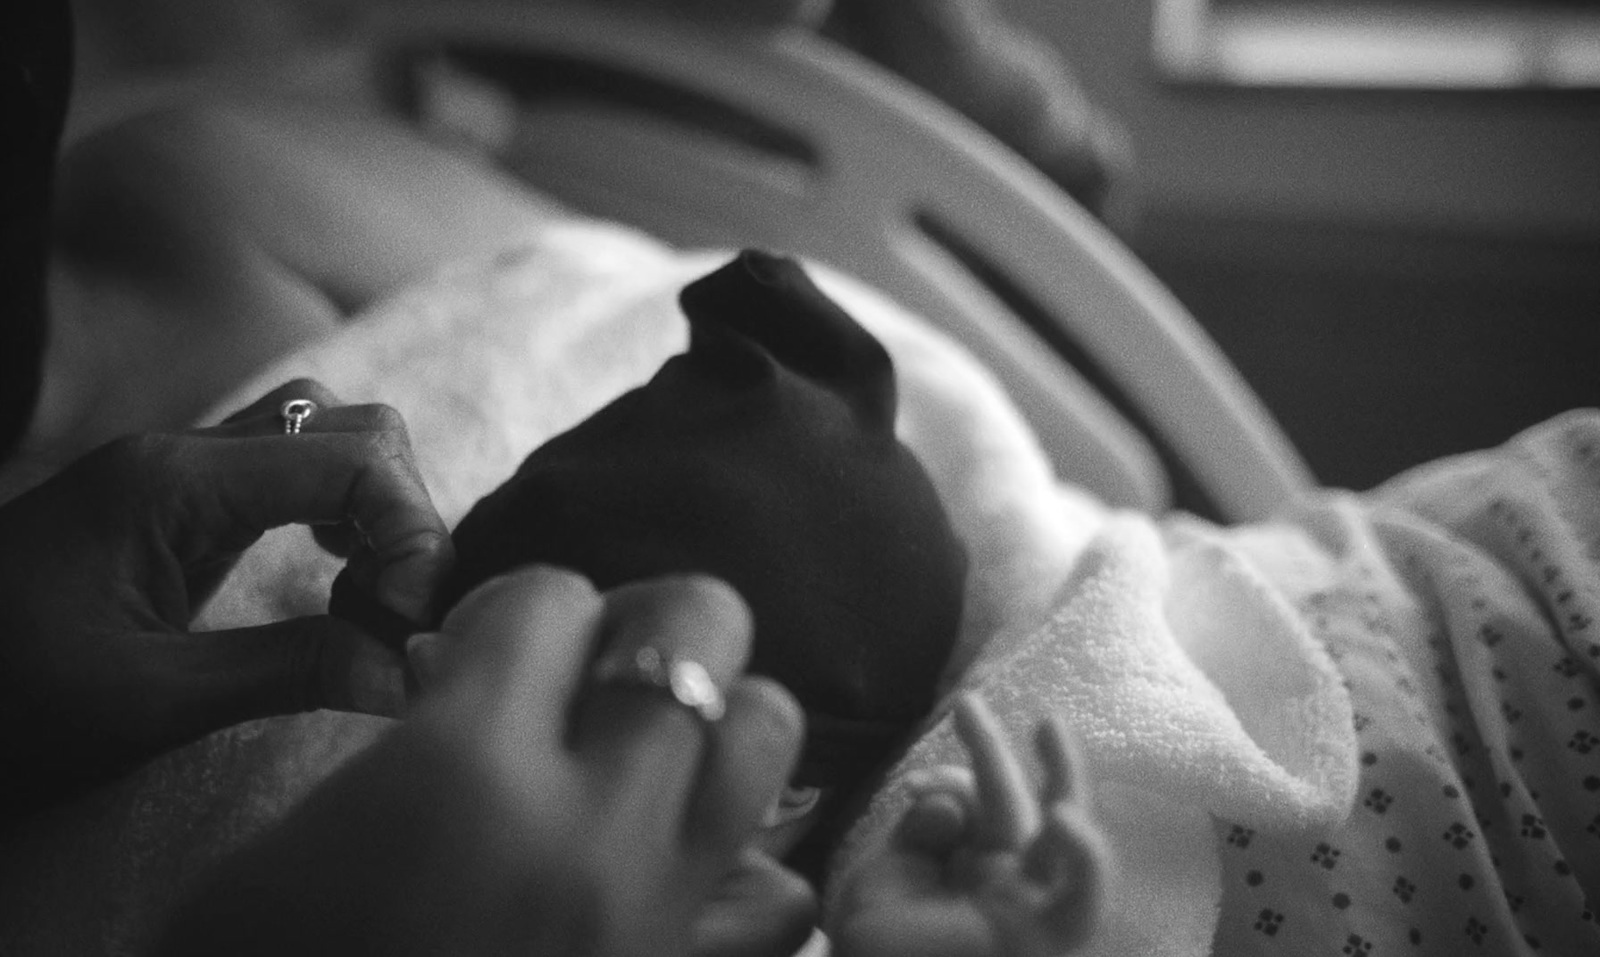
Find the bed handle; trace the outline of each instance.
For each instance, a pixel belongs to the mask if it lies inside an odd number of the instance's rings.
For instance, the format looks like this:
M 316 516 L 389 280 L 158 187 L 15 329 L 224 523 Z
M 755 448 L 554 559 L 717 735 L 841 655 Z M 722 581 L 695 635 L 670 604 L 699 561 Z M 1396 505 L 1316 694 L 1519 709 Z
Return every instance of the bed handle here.
M 692 27 L 643 14 L 523 2 L 388 10 L 372 25 L 381 46 L 409 67 L 433 72 L 424 96 L 454 96 L 457 125 L 535 185 L 586 213 L 627 222 L 683 246 L 762 246 L 818 260 L 874 284 L 949 333 L 998 374 L 1061 474 L 1117 504 L 1157 512 L 1171 504 L 1170 472 L 1182 505 L 1235 521 L 1265 518 L 1311 484 L 1310 473 L 1263 406 L 1182 305 L 1109 231 L 1043 176 L 965 119 L 905 82 L 807 30 Z M 527 81 L 509 102 L 502 86 L 473 84 L 495 70 L 523 73 Z

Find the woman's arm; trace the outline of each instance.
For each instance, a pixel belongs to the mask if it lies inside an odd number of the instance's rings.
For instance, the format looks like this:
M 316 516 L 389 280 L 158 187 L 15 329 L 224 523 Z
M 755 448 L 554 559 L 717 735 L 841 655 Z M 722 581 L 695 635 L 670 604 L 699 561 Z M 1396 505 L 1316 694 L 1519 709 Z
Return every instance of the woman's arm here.
M 549 218 L 552 209 L 505 176 L 427 142 L 403 125 L 369 114 L 293 104 L 197 102 L 137 116 L 91 135 L 69 148 L 60 168 L 52 282 L 52 338 L 36 441 L 73 440 L 56 458 L 67 459 L 119 434 L 146 429 L 183 427 L 263 365 L 327 333 L 374 300 L 451 260 L 490 253 Z

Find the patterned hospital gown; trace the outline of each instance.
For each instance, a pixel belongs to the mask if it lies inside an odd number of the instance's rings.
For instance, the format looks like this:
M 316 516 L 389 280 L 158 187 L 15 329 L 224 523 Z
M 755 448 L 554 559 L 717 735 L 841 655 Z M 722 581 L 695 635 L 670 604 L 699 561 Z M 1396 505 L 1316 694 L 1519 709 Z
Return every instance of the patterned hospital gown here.
M 1600 648 L 1600 413 L 1588 411 L 1557 418 L 1494 451 L 1446 460 L 1402 476 L 1366 496 L 1328 496 L 1292 517 L 1326 556 L 1325 575 L 1265 566 L 1312 623 L 1341 670 L 1351 693 L 1362 768 L 1356 805 L 1345 823 L 1323 836 L 1285 838 L 1259 833 L 1243 822 L 1217 822 L 1225 886 L 1215 954 L 1232 955 L 1600 955 Z M 1250 551 L 1257 529 L 1238 532 L 1241 547 Z

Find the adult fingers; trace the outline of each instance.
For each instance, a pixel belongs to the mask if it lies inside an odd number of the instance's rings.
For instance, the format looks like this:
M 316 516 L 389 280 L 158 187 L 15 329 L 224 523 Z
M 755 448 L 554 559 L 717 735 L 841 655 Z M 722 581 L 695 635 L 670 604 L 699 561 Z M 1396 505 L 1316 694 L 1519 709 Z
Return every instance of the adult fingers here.
M 222 438 L 271 437 L 286 434 L 289 421 L 284 414 L 290 402 L 310 402 L 309 411 L 295 419 L 296 429 L 302 433 L 318 432 L 325 433 L 373 431 L 385 427 L 386 407 L 374 404 L 345 406 L 333 392 L 315 379 L 300 378 L 281 385 L 215 426 L 194 430 L 188 434 L 199 437 Z M 339 557 L 350 558 L 365 544 L 365 535 L 353 520 L 312 525 L 313 537 L 323 549 Z
M 367 560 L 351 573 L 380 603 L 413 620 L 426 620 L 433 590 L 453 557 L 448 533 L 417 472 L 402 419 L 391 408 L 373 407 L 365 413 L 373 427 L 352 433 L 313 433 L 256 438 L 211 438 L 151 435 L 121 441 L 111 451 L 113 467 L 144 476 L 165 494 L 154 497 L 155 503 L 176 516 L 175 544 L 186 563 L 203 563 L 219 552 L 235 551 L 267 529 L 291 523 L 353 523 L 363 531 Z
M 462 598 L 445 618 L 439 633 L 420 634 L 408 654 L 428 673 L 418 677 L 432 691 L 460 693 L 463 705 L 500 732 L 540 738 L 529 742 L 511 741 L 513 747 L 552 753 L 562 747 L 568 734 L 568 717 L 592 656 L 604 607 L 603 600 L 587 579 L 575 573 L 546 566 L 529 566 L 486 581 Z
M 1022 849 L 1039 829 L 1039 814 L 1025 771 L 1007 741 L 1004 729 L 982 698 L 968 691 L 958 699 L 954 714 L 956 732 L 971 754 L 978 801 L 976 828 L 979 849 Z
M 138 635 L 128 653 L 137 657 L 141 683 L 130 691 L 141 699 L 137 713 L 149 715 L 151 725 L 137 732 L 156 747 L 171 746 L 247 720 L 326 708 L 396 716 L 405 705 L 403 671 L 398 655 L 350 624 L 327 616 L 313 616 L 229 631 L 193 633 L 157 632 Z
M 729 585 L 707 576 L 684 576 L 628 585 L 608 593 L 602 632 L 601 661 L 618 663 L 619 679 L 590 683 L 575 716 L 574 747 L 583 760 L 610 781 L 619 795 L 646 791 L 664 833 L 677 833 L 691 783 L 698 777 L 700 759 L 707 736 L 703 721 L 668 690 L 642 678 L 636 682 L 625 677 L 642 649 L 670 669 L 677 663 L 689 663 L 687 675 L 707 678 L 719 688 L 727 688 L 742 671 L 748 657 L 752 623 L 748 608 Z
M 761 852 L 749 848 L 741 853 L 697 918 L 693 928 L 693 957 L 789 957 L 797 952 L 815 926 L 818 909 L 816 895 L 804 879 Z
M 427 693 L 440 687 L 445 680 L 447 664 L 453 641 L 460 640 L 436 631 L 427 631 L 413 634 L 407 638 L 405 649 L 407 663 L 422 693 Z
M 393 409 L 383 403 L 341 404 L 329 391 L 310 380 L 296 380 L 310 384 L 306 387 L 285 386 L 219 424 L 191 431 L 190 435 L 207 438 L 262 438 L 293 437 L 297 435 L 346 433 L 380 430 L 391 427 Z M 314 409 L 303 411 L 295 421 L 299 428 L 293 434 L 286 427 L 290 420 L 283 414 L 286 404 L 307 394 L 322 396 L 314 400 Z M 286 395 L 291 398 L 279 400 Z
M 253 402 L 228 416 L 218 426 L 197 430 L 196 434 L 209 434 L 222 436 L 283 433 L 285 424 L 281 414 L 285 402 L 302 399 L 314 402 L 319 412 L 339 407 L 341 403 L 333 391 L 315 379 L 299 378 L 279 386 Z M 311 424 L 309 420 L 301 427 L 308 428 Z
M 804 731 L 804 716 L 798 704 L 783 687 L 765 678 L 740 677 L 728 691 L 725 717 L 708 727 L 709 738 L 699 779 L 685 815 L 684 832 L 688 844 L 716 854 L 729 852 L 745 844 L 782 791 L 799 754 Z

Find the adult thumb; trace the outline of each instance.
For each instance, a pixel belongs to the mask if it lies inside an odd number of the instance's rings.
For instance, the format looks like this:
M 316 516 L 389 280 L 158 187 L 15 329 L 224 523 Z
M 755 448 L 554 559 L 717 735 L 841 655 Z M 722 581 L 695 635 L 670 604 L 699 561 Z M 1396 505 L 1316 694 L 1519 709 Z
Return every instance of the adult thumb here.
M 191 738 L 252 719 L 326 709 L 394 716 L 402 712 L 405 701 L 403 661 L 399 654 L 349 622 L 326 615 L 295 618 L 247 628 L 166 636 L 166 648 L 146 660 L 151 666 L 159 662 L 168 673 L 161 682 L 168 696 L 172 737 Z
M 400 713 L 405 699 L 400 656 L 350 624 L 323 615 L 234 630 L 194 633 L 155 631 L 121 636 L 111 649 L 77 663 L 72 682 L 8 694 L 0 706 L 7 733 L 0 742 L 10 764 L 41 772 L 22 775 L 16 787 L 0 787 L 0 816 L 30 813 L 115 778 L 165 752 L 187 745 L 212 733 L 253 719 L 327 708 L 387 715 Z

